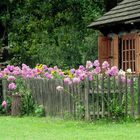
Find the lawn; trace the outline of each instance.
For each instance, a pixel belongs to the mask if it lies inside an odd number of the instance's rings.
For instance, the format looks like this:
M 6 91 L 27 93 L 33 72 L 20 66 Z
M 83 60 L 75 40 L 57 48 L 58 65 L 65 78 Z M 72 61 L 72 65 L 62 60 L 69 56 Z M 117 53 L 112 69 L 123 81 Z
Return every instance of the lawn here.
M 4 117 L 0 117 L 0 140 L 140 140 L 140 123 L 136 122 L 122 123 L 104 123 L 102 122 L 90 123 L 79 121 L 71 121 L 56 119 L 44 118 L 26 117 L 20 118 Z

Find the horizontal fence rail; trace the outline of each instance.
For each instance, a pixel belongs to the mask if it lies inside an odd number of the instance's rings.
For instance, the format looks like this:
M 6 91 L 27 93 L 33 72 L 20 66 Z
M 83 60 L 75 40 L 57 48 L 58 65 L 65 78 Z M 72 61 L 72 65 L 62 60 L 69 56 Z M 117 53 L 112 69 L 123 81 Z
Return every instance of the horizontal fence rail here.
M 60 80 L 52 79 L 53 80 L 41 79 L 26 79 L 25 82 L 26 87 L 30 90 L 36 103 L 44 106 L 45 110 L 47 116 L 62 117 L 62 118 L 66 116 L 82 118 L 88 120 L 93 119 L 97 119 L 107 117 L 115 117 L 126 116 L 139 117 L 140 115 L 140 76 L 129 76 L 124 79 L 120 77 L 116 78 L 117 77 L 112 77 L 101 75 L 99 76 L 95 76 L 93 81 L 85 80 L 82 82 L 78 84 L 74 84 L 74 83 L 70 85 L 64 84 L 64 82 Z M 6 82 L 3 82 L 3 90 L 5 96 L 7 91 L 6 86 Z M 57 86 L 61 86 L 65 89 L 59 92 L 56 88 Z

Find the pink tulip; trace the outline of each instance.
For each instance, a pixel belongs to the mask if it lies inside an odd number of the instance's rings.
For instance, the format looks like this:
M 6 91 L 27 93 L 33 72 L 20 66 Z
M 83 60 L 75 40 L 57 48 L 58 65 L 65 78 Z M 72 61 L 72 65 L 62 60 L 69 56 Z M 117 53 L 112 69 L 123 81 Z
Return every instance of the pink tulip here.
M 16 88 L 16 84 L 15 83 L 11 83 L 8 85 L 8 89 L 11 90 L 15 90 Z
M 95 60 L 93 64 L 93 66 L 98 67 L 100 66 L 99 60 Z
M 76 77 L 75 77 L 72 79 L 73 83 L 80 83 L 80 79 Z
M 2 102 L 2 107 L 6 108 L 7 106 L 7 102 L 5 101 Z
M 13 76 L 8 76 L 7 80 L 9 81 L 13 81 L 17 79 Z
M 103 70 L 104 69 L 107 69 L 109 67 L 109 63 L 106 61 L 104 61 L 102 65 Z

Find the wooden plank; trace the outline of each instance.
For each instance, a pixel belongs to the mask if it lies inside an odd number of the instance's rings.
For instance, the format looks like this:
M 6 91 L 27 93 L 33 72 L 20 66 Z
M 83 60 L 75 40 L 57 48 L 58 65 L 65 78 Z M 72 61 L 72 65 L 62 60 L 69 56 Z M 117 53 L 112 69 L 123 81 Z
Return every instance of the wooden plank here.
M 62 90 L 60 93 L 59 91 L 60 95 L 60 108 L 61 118 L 65 117 L 62 115 L 64 115 L 63 112 L 64 114 L 63 107 L 63 94 L 64 94 Z M 63 81 L 61 81 L 61 85 L 63 86 Z
M 140 117 L 140 74 L 138 77 L 138 114 Z
M 109 58 L 111 54 L 111 49 L 110 51 L 111 47 L 111 42 L 109 38 L 101 35 L 101 36 L 98 37 L 98 60 L 99 60 L 101 64 L 105 61 L 108 61 L 110 64 L 109 59 Z
M 95 87 L 95 81 L 93 79 L 92 84 L 92 92 L 91 90 L 92 94 L 92 99 L 93 111 L 93 119 L 95 119 L 95 93 L 94 95 Z
M 126 118 L 128 114 L 128 87 L 127 80 L 127 76 L 126 76 L 125 89 L 125 114 Z
M 2 81 L 2 87 L 3 99 L 6 100 L 8 88 L 7 90 L 7 82 L 4 78 Z
M 108 106 L 107 104 L 108 112 L 108 117 L 110 117 L 110 107 L 109 109 L 110 105 L 110 102 L 111 104 L 110 99 L 110 95 L 111 91 L 110 93 L 111 89 L 111 84 L 110 77 L 106 77 L 108 78 L 107 84 L 108 88 L 107 100 L 108 104 L 107 102 Z
M 110 57 L 112 58 L 109 58 L 113 60 L 113 64 L 112 62 L 111 66 L 117 66 L 118 68 L 119 61 L 117 60 L 119 59 L 118 56 L 119 49 L 118 51 L 119 47 L 118 35 L 114 35 L 111 42 L 112 54 Z
M 87 79 L 85 79 L 85 120 L 89 120 L 90 119 L 89 108 L 89 102 L 88 98 L 89 90 L 89 83 Z
M 134 94 L 134 80 L 132 76 L 131 78 L 131 84 L 130 88 L 131 100 L 131 116 L 135 117 L 133 116 L 135 115 L 134 112 L 134 105 L 135 107 L 134 101 L 135 103 Z
M 72 91 L 71 95 L 72 93 L 73 103 L 73 115 L 75 119 L 76 117 L 76 97 L 75 96 L 76 92 L 75 88 L 75 84 L 72 84 Z
M 96 84 L 97 88 L 96 86 L 97 90 L 97 100 L 96 104 L 97 112 L 97 119 L 99 119 L 99 108 L 100 110 L 99 103 L 99 79 L 98 75 L 96 76 L 97 84 L 96 82 L 97 86 Z
M 102 94 L 101 98 L 102 96 L 102 117 L 104 117 L 105 113 L 105 106 L 104 97 L 105 99 L 104 94 L 104 75 L 102 75 L 101 86 Z
M 45 96 L 45 100 L 44 98 L 45 102 L 44 100 L 45 108 L 46 116 L 49 116 L 49 100 L 48 93 L 49 95 L 48 91 L 49 93 L 48 84 L 48 80 L 46 79 L 44 79 L 44 88 Z

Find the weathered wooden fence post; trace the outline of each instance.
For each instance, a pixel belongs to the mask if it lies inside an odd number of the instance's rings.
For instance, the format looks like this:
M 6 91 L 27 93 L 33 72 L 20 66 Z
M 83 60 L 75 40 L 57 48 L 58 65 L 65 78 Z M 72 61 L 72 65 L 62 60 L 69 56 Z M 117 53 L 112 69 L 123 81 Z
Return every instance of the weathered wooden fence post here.
M 138 76 L 138 115 L 140 118 L 140 73 Z
M 3 99 L 6 100 L 6 96 L 8 91 L 7 88 L 7 81 L 8 80 L 4 79 L 2 81 L 2 89 L 3 95 Z
M 111 99 L 110 101 L 111 88 L 111 82 L 110 77 L 108 77 L 107 84 L 108 87 L 107 92 L 107 101 L 108 103 L 107 104 L 108 112 L 108 116 L 109 118 L 111 114 L 110 113 Z
M 89 82 L 86 78 L 85 80 L 85 120 L 89 120 L 90 119 L 89 108 L 89 101 L 88 97 L 89 91 Z
M 125 116 L 129 115 L 128 114 L 128 87 L 127 80 L 127 76 L 126 76 L 125 89 Z
M 131 79 L 131 84 L 130 88 L 131 100 L 131 114 L 133 118 L 135 114 L 134 108 L 135 104 L 134 101 L 135 103 L 134 92 L 134 80 L 132 76 Z
M 102 100 L 102 117 L 104 117 L 105 109 L 104 94 L 104 75 L 102 75 L 101 80 L 101 86 L 102 96 L 101 94 Z
M 11 115 L 14 116 L 19 116 L 21 113 L 21 96 L 18 94 L 14 94 L 16 95 L 12 95 L 12 100 L 11 111 Z

